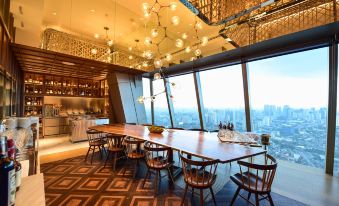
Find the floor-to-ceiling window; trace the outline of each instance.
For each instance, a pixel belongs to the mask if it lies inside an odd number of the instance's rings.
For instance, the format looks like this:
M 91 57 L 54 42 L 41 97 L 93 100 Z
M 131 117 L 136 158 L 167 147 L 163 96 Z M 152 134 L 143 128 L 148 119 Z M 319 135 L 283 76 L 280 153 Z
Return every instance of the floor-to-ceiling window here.
M 325 162 L 327 131 L 328 82 L 328 48 L 321 48 L 262 60 L 248 63 L 249 86 L 250 94 L 251 113 L 252 131 L 259 133 L 270 133 L 272 137 L 268 152 L 279 159 L 291 161 L 292 162 L 319 168 L 324 168 Z
M 339 85 L 337 85 L 337 105 L 336 122 L 336 132 L 335 149 L 334 166 L 334 175 L 339 175 L 339 92 L 338 87 L 339 89 Z M 337 57 L 339 60 L 339 53 L 338 51 L 338 57 Z M 338 64 L 338 68 L 339 66 L 339 62 L 337 62 Z M 338 46 L 339 48 L 339 45 Z
M 164 84 L 164 80 L 162 79 L 158 79 L 160 80 L 155 80 L 152 82 L 153 86 L 153 94 L 156 95 L 157 95 L 154 101 L 154 124 L 166 127 L 171 127 L 169 111 L 168 110 L 168 106 L 167 102 L 166 93 L 164 93 L 165 89 Z
M 142 78 L 143 88 L 143 96 L 148 97 L 151 95 L 150 88 L 150 79 L 146 78 Z M 146 118 L 147 124 L 151 124 L 152 123 L 151 106 L 151 101 L 147 100 L 149 101 L 145 101 L 144 103 L 146 114 Z
M 241 65 L 235 65 L 216 69 L 200 72 L 200 77 L 203 103 L 204 107 L 205 129 L 210 130 L 215 130 L 218 128 L 219 122 L 228 123 L 226 122 L 231 122 L 235 125 L 235 129 L 239 131 L 246 131 L 246 126 L 243 85 Z
M 174 122 L 174 127 L 189 129 L 193 129 L 200 128 L 200 123 L 197 105 L 196 95 L 193 74 L 185 74 L 187 75 L 182 75 L 174 77 L 169 78 L 169 82 L 175 85 L 170 87 L 171 89 L 172 101 L 174 109 L 174 116 L 173 114 Z

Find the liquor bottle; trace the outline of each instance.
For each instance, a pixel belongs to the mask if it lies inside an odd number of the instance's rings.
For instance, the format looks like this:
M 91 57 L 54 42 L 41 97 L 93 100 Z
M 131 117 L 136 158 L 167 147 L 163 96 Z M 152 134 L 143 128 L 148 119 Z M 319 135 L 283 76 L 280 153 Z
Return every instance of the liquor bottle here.
M 14 161 L 7 156 L 7 137 L 1 135 L 0 140 L 0 206 L 11 206 L 15 204 L 16 180 L 15 177 L 15 172 Z

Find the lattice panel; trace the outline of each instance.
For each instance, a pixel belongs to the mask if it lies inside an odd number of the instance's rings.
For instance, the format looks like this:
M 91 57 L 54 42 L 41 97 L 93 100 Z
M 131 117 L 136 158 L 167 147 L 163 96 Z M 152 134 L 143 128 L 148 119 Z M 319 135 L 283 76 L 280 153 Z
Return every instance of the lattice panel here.
M 133 54 L 133 59 L 129 59 L 129 54 L 123 51 L 116 51 L 110 54 L 108 52 L 108 48 L 104 45 L 81 38 L 74 35 L 69 34 L 52 29 L 47 29 L 43 32 L 43 36 L 42 40 L 44 49 L 71 55 L 105 62 L 123 66 L 128 67 L 138 65 L 147 60 L 144 58 L 134 55 Z M 152 71 L 154 68 L 150 66 L 146 67 L 139 66 L 134 68 L 136 69 L 146 71 Z M 91 49 L 95 48 L 97 50 L 97 54 L 92 54 Z M 112 60 L 111 62 L 107 61 L 108 55 Z
M 266 10 L 271 9 L 274 7 L 291 2 L 293 2 L 296 0 L 282 0 L 274 2 L 267 0 L 179 0 L 193 11 L 197 11 L 199 17 L 208 24 L 213 25 L 217 25 L 230 22 L 234 20 L 241 21 L 242 17 L 246 17 L 254 15 L 258 12 L 262 12 Z
M 239 24 L 235 20 L 232 22 L 233 26 L 225 27 L 227 28 L 225 34 L 241 47 L 244 46 L 280 36 L 304 30 L 323 25 L 337 21 L 336 16 L 339 11 L 339 0 L 335 1 L 331 0 L 306 0 L 299 3 L 274 12 L 270 12 L 260 18 L 251 18 L 249 14 L 246 20 L 244 16 Z M 288 4 L 288 0 L 280 2 L 280 6 Z M 277 5 L 270 7 L 275 9 Z
M 305 2 L 292 7 L 273 14 L 264 17 L 256 22 L 257 25 L 252 27 L 251 29 L 255 30 L 250 38 L 251 42 L 249 43 L 254 43 L 273 38 L 287 34 L 296 32 L 308 29 L 314 27 L 324 25 L 329 23 L 334 22 L 333 2 L 328 0 L 318 1 L 313 0 L 311 1 L 305 1 Z

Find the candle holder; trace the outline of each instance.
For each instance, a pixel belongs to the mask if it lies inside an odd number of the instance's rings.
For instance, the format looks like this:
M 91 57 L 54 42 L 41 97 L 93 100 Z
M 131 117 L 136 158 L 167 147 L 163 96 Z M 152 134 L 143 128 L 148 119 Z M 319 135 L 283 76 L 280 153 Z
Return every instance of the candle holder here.
M 261 144 L 264 145 L 264 149 L 267 150 L 267 146 L 270 145 L 270 141 L 271 135 L 269 134 L 261 134 L 260 138 L 261 136 Z

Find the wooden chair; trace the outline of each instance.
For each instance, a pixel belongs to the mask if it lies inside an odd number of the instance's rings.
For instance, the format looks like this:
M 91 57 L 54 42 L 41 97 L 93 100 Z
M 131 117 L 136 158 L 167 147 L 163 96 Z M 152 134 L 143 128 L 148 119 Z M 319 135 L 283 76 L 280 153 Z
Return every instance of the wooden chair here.
M 91 165 L 92 163 L 93 157 L 96 149 L 98 148 L 98 149 L 100 153 L 100 157 L 102 158 L 102 153 L 103 151 L 106 153 L 105 147 L 104 147 L 107 142 L 104 138 L 103 135 L 103 133 L 95 130 L 87 130 L 86 132 L 89 144 L 89 146 L 85 159 L 86 162 L 87 160 L 87 158 L 90 151 L 92 151 L 91 161 Z
M 119 157 L 120 158 L 123 156 L 118 157 L 117 155 L 119 154 L 123 154 L 124 153 L 124 149 L 123 140 L 125 137 L 124 135 L 111 134 L 107 134 L 106 139 L 107 137 L 108 148 L 107 146 L 108 155 L 107 155 L 104 167 L 106 167 L 107 162 L 110 156 L 113 155 L 113 166 L 112 164 L 113 171 L 115 171 L 116 161 L 117 161 Z
M 265 165 L 255 164 L 247 162 L 242 161 L 238 161 L 240 168 L 240 173 L 234 174 L 236 175 L 231 176 L 231 180 L 239 186 L 232 200 L 231 205 L 234 203 L 238 195 L 249 202 L 250 197 L 253 192 L 255 194 L 256 206 L 259 206 L 259 201 L 265 199 L 269 199 L 270 205 L 274 206 L 274 204 L 271 195 L 270 196 L 271 189 L 277 166 L 277 160 L 271 156 L 267 154 L 265 157 Z M 249 193 L 247 199 L 238 193 L 243 189 Z M 263 197 L 259 200 L 259 195 Z
M 174 183 L 173 177 L 170 168 L 172 165 L 168 158 L 171 148 L 159 145 L 159 144 L 152 143 L 147 141 L 144 145 L 145 152 L 146 156 L 145 155 L 146 163 L 148 167 L 146 175 L 144 179 L 144 184 L 149 176 L 151 175 L 151 170 L 155 170 L 155 178 L 154 182 L 155 192 L 155 196 L 158 192 L 158 181 L 159 177 L 162 178 L 161 174 L 161 170 L 167 170 L 170 178 L 173 183 Z
M 183 170 L 184 180 L 186 184 L 185 191 L 181 203 L 182 206 L 184 203 L 186 194 L 189 186 L 192 188 L 192 195 L 194 192 L 194 188 L 199 189 L 200 191 L 200 205 L 204 204 L 203 189 L 209 189 L 211 193 L 214 203 L 216 206 L 216 201 L 212 187 L 216 180 L 216 173 L 218 162 L 218 160 L 214 160 L 201 158 L 181 151 L 180 156 Z M 194 160 L 183 157 L 189 155 L 194 156 Z
M 145 158 L 145 154 L 143 150 L 141 148 L 141 144 L 145 142 L 144 140 L 140 140 L 132 137 L 126 136 L 123 143 L 125 146 L 125 151 L 126 157 L 130 160 L 134 161 L 134 172 L 133 176 L 134 178 L 137 172 L 137 166 L 139 163 L 139 161 Z M 126 170 L 126 168 L 125 167 L 123 174 L 125 174 Z

